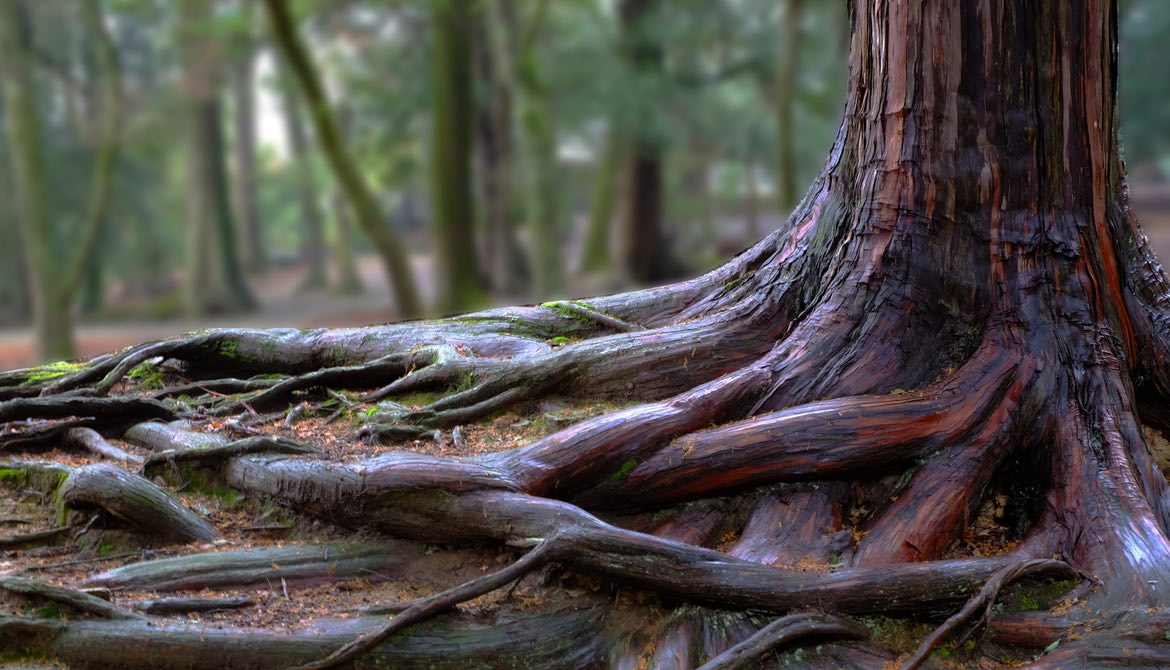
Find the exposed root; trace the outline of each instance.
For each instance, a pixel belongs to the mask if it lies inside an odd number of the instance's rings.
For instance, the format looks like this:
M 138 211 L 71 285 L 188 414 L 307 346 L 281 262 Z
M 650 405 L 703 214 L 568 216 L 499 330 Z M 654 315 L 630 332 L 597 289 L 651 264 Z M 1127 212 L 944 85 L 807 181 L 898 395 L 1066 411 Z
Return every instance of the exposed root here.
M 869 472 L 902 464 L 966 437 L 1000 410 L 1002 397 L 1016 378 L 1015 365 L 1007 359 L 989 370 L 977 365 L 978 377 L 962 374 L 934 389 L 890 395 L 849 397 L 807 404 L 705 431 L 691 433 L 641 462 L 622 478 L 602 485 L 582 501 L 588 505 L 610 505 L 615 501 L 634 499 L 640 505 L 656 505 L 751 486 L 778 482 L 839 477 L 862 468 Z M 621 495 L 621 491 L 638 491 L 636 498 Z
M 267 436 L 254 436 L 223 444 L 192 448 L 172 449 L 155 453 L 142 463 L 141 469 L 144 476 L 153 477 L 160 469 L 168 466 L 193 465 L 219 469 L 227 459 L 244 455 L 261 453 L 278 454 L 321 455 L 320 450 L 286 438 Z
M 52 419 L 70 417 L 92 417 L 106 425 L 127 427 L 133 424 L 154 419 L 169 420 L 176 418 L 174 411 L 159 402 L 140 398 L 115 398 L 52 397 L 48 398 L 19 398 L 0 403 L 0 424 L 30 419 Z
M 11 576 L 0 576 L 0 589 L 27 599 L 52 602 L 66 605 L 82 613 L 101 618 L 115 620 L 126 620 L 141 619 L 141 616 L 126 611 L 96 596 L 38 581 L 10 575 Z
M 349 641 L 383 624 L 383 618 L 315 619 L 307 629 L 294 631 L 231 627 L 190 622 L 96 621 L 0 617 L 0 647 L 58 659 L 78 670 L 181 668 L 188 670 L 285 670 L 313 657 L 323 657 Z M 602 651 L 601 627 L 603 610 L 594 602 L 571 601 L 537 614 L 503 612 L 490 619 L 452 616 L 441 621 L 425 622 L 373 650 L 363 660 L 363 665 L 418 670 L 437 668 L 452 670 L 475 666 L 487 658 L 500 667 L 521 667 L 536 670 L 582 670 L 596 666 Z
M 733 670 L 746 667 L 774 648 L 808 637 L 823 639 L 864 639 L 868 634 L 862 626 L 843 618 L 819 613 L 798 613 L 788 615 L 775 620 L 752 636 L 702 665 L 698 670 Z
M 972 630 L 985 626 L 991 617 L 996 597 L 1003 588 L 1014 581 L 1037 572 L 1052 573 L 1053 567 L 1050 561 L 1034 560 L 1020 562 L 1006 567 L 992 576 L 976 595 L 969 600 L 960 611 L 950 617 L 923 640 L 915 651 L 901 666 L 901 670 L 914 670 L 924 663 L 934 648 L 949 634 L 964 624 L 973 616 L 982 611 L 980 619 L 973 624 Z M 1066 566 L 1065 569 L 1069 577 L 1079 576 L 1076 572 Z
M 193 554 L 186 556 L 131 563 L 94 576 L 85 583 L 89 586 L 109 588 L 114 591 L 129 590 L 145 590 L 163 592 L 210 589 L 269 587 L 270 583 L 283 581 L 293 587 L 351 579 L 358 577 L 372 580 L 397 578 L 413 563 L 424 555 L 424 550 L 413 543 L 389 540 L 364 545 L 347 542 L 338 542 L 321 545 L 299 545 Z
M 172 496 L 149 480 L 108 464 L 92 464 L 77 468 L 61 485 L 57 496 L 69 507 L 95 506 L 149 533 L 184 541 L 211 541 L 219 539 L 219 534 L 212 525 L 195 513 L 185 507 Z
M 67 432 L 67 438 L 84 449 L 103 458 L 132 464 L 141 465 L 145 459 L 137 455 L 129 453 L 111 444 L 96 431 L 89 428 L 75 428 Z
M 211 598 L 196 598 L 184 597 L 151 599 L 136 604 L 135 608 L 147 614 L 160 615 L 215 612 L 232 609 L 238 609 L 253 606 L 256 602 L 249 597 L 235 597 Z
M 0 537 L 0 549 L 15 549 L 38 545 L 53 541 L 75 530 L 72 526 L 63 526 L 61 527 L 25 534 L 6 536 Z

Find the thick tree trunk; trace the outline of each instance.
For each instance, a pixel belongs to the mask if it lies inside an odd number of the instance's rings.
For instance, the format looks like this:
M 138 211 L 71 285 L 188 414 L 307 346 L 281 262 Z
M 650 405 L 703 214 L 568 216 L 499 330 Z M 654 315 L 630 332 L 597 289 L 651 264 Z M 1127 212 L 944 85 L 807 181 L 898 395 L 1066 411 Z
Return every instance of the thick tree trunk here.
M 483 295 L 473 232 L 474 218 L 472 171 L 472 46 L 473 28 L 471 3 L 457 0 L 435 0 L 432 10 L 433 55 L 432 59 L 433 109 L 431 149 L 431 187 L 439 292 L 438 308 L 443 314 L 469 309 L 483 301 Z
M 242 271 L 237 253 L 237 234 L 230 204 L 221 101 L 222 71 L 213 45 L 204 31 L 214 6 L 206 0 L 195 0 L 183 5 L 185 22 L 182 32 L 183 65 L 182 84 L 187 100 L 187 160 L 188 273 L 185 294 L 188 311 L 193 314 L 252 309 L 256 304 Z
M 658 281 L 666 277 L 669 271 L 663 217 L 664 188 L 662 142 L 653 127 L 649 100 L 643 100 L 630 132 L 630 145 L 625 167 L 625 198 L 620 242 L 622 269 L 629 278 L 640 283 Z M 659 9 L 658 0 L 622 0 L 619 9 L 622 33 L 623 53 L 635 77 L 644 88 L 665 77 L 663 49 L 651 27 L 654 15 Z
M 506 543 L 531 550 L 511 565 L 401 607 L 392 619 L 304 653 L 305 668 L 326 668 L 383 654 L 403 628 L 552 564 L 660 595 L 653 605 L 623 592 L 611 600 L 603 626 L 572 646 L 589 655 L 579 664 L 627 667 L 674 659 L 675 667 L 742 659 L 797 631 L 856 636 L 846 617 L 871 614 L 947 619 L 902 659 L 882 642 L 828 643 L 783 659 L 804 667 L 916 668 L 948 633 L 985 614 L 1009 581 L 1036 573 L 1080 581 L 1058 608 L 1003 616 L 990 627 L 998 642 L 1046 667 L 1168 666 L 1164 634 L 1170 614 L 1170 487 L 1145 442 L 1142 422 L 1165 429 L 1170 398 L 1170 286 L 1128 208 L 1115 131 L 1116 7 L 1108 1 L 1005 3 L 959 2 L 853 4 L 849 100 L 837 139 L 821 174 L 783 227 L 722 267 L 691 281 L 614 296 L 495 310 L 439 321 L 326 331 L 209 331 L 93 360 L 77 371 L 19 371 L 0 375 L 0 421 L 19 424 L 14 434 L 0 433 L 0 448 L 38 448 L 82 424 L 109 433 L 130 415 L 206 419 L 277 411 L 331 388 L 375 388 L 359 400 L 373 408 L 361 434 L 395 440 L 465 423 L 550 394 L 638 400 L 506 451 L 455 458 L 400 451 L 344 460 L 221 446 L 175 460 L 223 456 L 219 475 L 236 490 L 336 523 L 433 543 Z M 175 638 L 193 646 L 196 633 L 87 622 L 48 624 L 18 616 L 1 633 L 35 632 L 41 652 L 97 665 L 113 638 L 148 645 Z M 201 393 L 198 411 L 130 397 L 101 398 L 134 366 L 159 357 L 185 362 L 184 375 L 206 379 L 164 390 L 165 396 Z M 992 556 L 959 540 L 998 491 L 1011 491 L 1010 545 Z M 418 408 L 376 401 L 437 388 L 448 393 Z M 215 633 L 225 643 L 270 645 L 267 631 Z M 775 623 L 696 606 L 776 612 Z M 554 591 L 574 582 L 571 575 L 553 574 L 540 580 Z M 9 464 L 31 482 L 43 464 Z M 523 665 L 485 656 L 485 665 Z M 833 618 L 798 612 L 831 609 Z

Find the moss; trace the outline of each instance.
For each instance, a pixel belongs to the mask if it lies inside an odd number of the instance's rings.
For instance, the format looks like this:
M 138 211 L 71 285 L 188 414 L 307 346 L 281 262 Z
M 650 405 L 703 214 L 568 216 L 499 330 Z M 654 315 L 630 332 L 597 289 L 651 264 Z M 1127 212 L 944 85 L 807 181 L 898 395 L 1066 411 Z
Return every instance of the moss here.
M 34 383 L 53 380 L 83 369 L 88 365 L 84 363 L 78 363 L 62 361 L 31 368 L 25 383 Z
M 107 540 L 100 543 L 97 548 L 97 554 L 109 554 L 114 552 L 117 548 L 113 542 Z
M 397 397 L 397 401 L 401 404 L 413 407 L 418 407 L 428 405 L 436 401 L 441 398 L 444 394 L 433 392 L 416 392 Z
M 164 385 L 164 375 L 156 366 L 148 362 L 144 362 L 131 370 L 128 375 L 130 379 L 135 380 L 139 389 L 146 390 L 161 389 Z
M 571 342 L 570 338 L 563 336 L 558 336 L 547 340 L 548 344 L 555 346 L 561 346 L 569 344 Z
M 619 469 L 619 470 L 609 476 L 606 481 L 608 482 L 620 479 L 626 476 L 636 468 L 638 464 L 636 460 L 631 459 L 624 462 Z
M 1057 581 L 1033 581 L 1014 584 L 1004 589 L 1000 599 L 1004 610 L 1017 612 L 1038 611 L 1050 609 L 1060 602 L 1067 593 L 1079 583 L 1074 580 L 1059 580 Z
M 233 338 L 229 338 L 220 342 L 218 346 L 218 354 L 222 357 L 234 360 L 238 358 L 239 341 Z
M 29 478 L 29 474 L 28 470 L 21 468 L 0 468 L 0 483 L 16 486 L 24 486 L 28 484 Z

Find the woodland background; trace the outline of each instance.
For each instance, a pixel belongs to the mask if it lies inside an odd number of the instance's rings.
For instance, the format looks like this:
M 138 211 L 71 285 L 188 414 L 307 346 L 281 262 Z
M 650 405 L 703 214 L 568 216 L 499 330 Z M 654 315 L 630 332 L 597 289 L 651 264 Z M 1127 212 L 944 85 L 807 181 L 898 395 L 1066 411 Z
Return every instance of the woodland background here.
M 272 20 L 260 0 L 4 0 L 4 64 L 0 71 L 0 369 L 33 364 L 39 356 L 31 324 L 39 272 L 75 319 L 76 355 L 91 354 L 211 325 L 318 327 L 377 323 L 404 317 L 363 224 L 361 193 L 371 195 L 375 223 L 398 238 L 416 282 L 424 314 L 446 314 L 484 306 L 586 295 L 693 274 L 713 266 L 779 225 L 816 171 L 835 132 L 843 99 L 848 33 L 845 3 L 816 0 L 301 0 L 282 3 L 327 97 L 326 108 L 357 186 L 348 184 L 324 149 L 313 105 L 280 48 Z M 1170 9 L 1160 0 L 1121 2 L 1120 121 L 1135 207 L 1161 258 L 1170 260 L 1170 90 L 1166 78 Z M 41 192 L 44 212 L 28 218 L 29 189 Z M 38 155 L 41 168 L 30 177 L 20 173 L 26 157 Z M 35 123 L 22 123 L 21 109 L 34 112 Z

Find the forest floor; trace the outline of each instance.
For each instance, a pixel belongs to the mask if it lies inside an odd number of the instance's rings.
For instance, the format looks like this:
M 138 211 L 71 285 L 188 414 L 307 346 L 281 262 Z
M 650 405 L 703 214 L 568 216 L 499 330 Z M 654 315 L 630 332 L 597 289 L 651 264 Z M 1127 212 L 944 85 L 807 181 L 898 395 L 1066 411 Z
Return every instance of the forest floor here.
M 392 605 L 428 596 L 503 567 L 519 558 L 519 550 L 492 546 L 446 546 L 377 537 L 322 522 L 221 487 L 176 482 L 177 471 L 155 477 L 156 483 L 166 483 L 181 503 L 210 521 L 222 538 L 214 542 L 168 543 L 104 517 L 94 522 L 85 513 L 72 512 L 69 521 L 82 532 L 30 547 L 0 550 L 0 575 L 15 575 L 72 589 L 94 587 L 90 592 L 131 613 L 159 597 L 236 598 L 248 601 L 243 607 L 201 613 L 151 614 L 152 625 L 193 624 L 221 628 L 261 628 L 282 633 L 316 630 L 365 613 L 362 608 Z M 444 456 L 466 456 L 509 449 L 528 443 L 571 424 L 615 408 L 611 404 L 576 404 L 565 398 L 532 403 L 482 422 L 390 447 L 354 438 L 365 416 L 359 408 L 342 413 L 332 423 L 318 417 L 286 422 L 282 412 L 248 423 L 247 432 L 289 438 L 320 449 L 326 458 L 349 463 L 395 449 Z M 135 562 L 216 552 L 284 547 L 341 552 L 353 545 L 380 546 L 397 558 L 391 565 L 296 578 L 296 569 L 273 560 L 270 569 L 250 582 L 195 589 L 108 588 L 110 571 Z M 503 607 L 511 612 L 533 612 L 578 601 L 581 608 L 601 600 L 634 603 L 648 616 L 669 616 L 671 605 L 650 594 L 613 588 L 593 578 L 551 566 L 525 577 L 511 588 L 494 591 L 457 607 L 462 616 L 478 620 Z M 0 537 L 53 529 L 62 523 L 47 495 L 28 483 L 0 476 Z M 1013 548 L 1012 530 L 1001 524 L 1008 503 L 1006 491 L 992 496 L 962 538 L 947 551 L 951 558 L 1000 555 Z M 934 626 L 929 622 L 871 617 L 863 619 L 888 667 L 895 667 Z M 1030 660 L 1013 654 L 977 649 L 974 643 L 948 643 L 937 649 L 925 668 L 1009 668 Z M 1068 585 L 1017 584 L 1003 593 L 998 611 L 1030 611 L 1078 605 L 1060 600 Z M 101 461 L 97 456 L 59 447 L 32 457 L 71 468 Z M 24 600 L 0 595 L 0 613 L 69 616 L 68 608 L 47 613 Z M 187 429 L 229 437 L 239 434 L 241 427 L 218 419 L 185 424 Z M 651 533 L 657 517 L 646 513 L 606 519 L 624 527 Z M 801 650 L 772 656 L 767 666 L 801 668 Z M 148 449 L 131 441 L 111 439 L 109 443 L 143 459 L 152 455 Z M 738 539 L 734 531 L 718 534 L 712 548 L 726 550 Z M 839 567 L 806 560 L 792 567 L 802 570 L 831 571 Z M 856 515 L 841 522 L 859 534 L 867 519 Z M 403 400 L 414 407 L 433 399 L 420 395 Z M 115 392 L 128 391 L 123 382 Z

